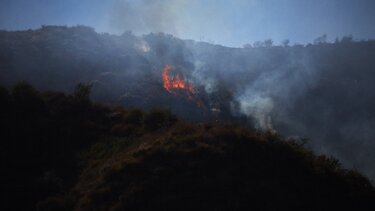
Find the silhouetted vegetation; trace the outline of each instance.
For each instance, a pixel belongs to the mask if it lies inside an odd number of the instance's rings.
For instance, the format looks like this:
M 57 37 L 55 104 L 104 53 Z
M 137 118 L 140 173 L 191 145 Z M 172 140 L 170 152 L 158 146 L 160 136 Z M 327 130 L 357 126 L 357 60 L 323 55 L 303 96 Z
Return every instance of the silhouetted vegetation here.
M 15 86 L 10 93 L 1 87 L 1 125 L 2 131 L 1 145 L 3 190 L 6 190 L 6 196 L 21 202 L 10 206 L 23 206 L 27 210 L 34 205 L 37 200 L 54 193 L 63 191 L 74 183 L 77 174 L 76 161 L 76 153 L 98 140 L 102 134 L 109 130 L 106 115 L 108 108 L 97 105 L 92 105 L 89 99 L 77 97 L 55 92 L 48 92 L 40 93 L 24 81 Z
M 1 137 L 1 184 L 4 202 L 1 206 L 1 210 L 258 210 L 373 210 L 375 206 L 375 192 L 368 179 L 355 171 L 342 168 L 339 161 L 335 158 L 323 155 L 316 155 L 299 141 L 294 139 L 286 139 L 275 133 L 243 128 L 229 124 L 217 123 L 194 124 L 179 119 L 169 111 L 156 108 L 147 112 L 138 109 L 106 106 L 94 103 L 89 98 L 91 86 L 86 84 L 79 84 L 71 95 L 58 92 L 39 92 L 26 82 L 20 82 L 10 90 L 0 87 Z

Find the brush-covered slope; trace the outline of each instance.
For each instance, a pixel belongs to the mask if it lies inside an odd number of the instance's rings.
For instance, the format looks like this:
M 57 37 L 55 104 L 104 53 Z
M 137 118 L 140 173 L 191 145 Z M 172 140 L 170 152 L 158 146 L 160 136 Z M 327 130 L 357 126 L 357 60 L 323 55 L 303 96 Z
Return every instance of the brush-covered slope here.
M 375 208 L 375 193 L 368 180 L 356 172 L 340 168 L 336 159 L 323 156 L 315 156 L 309 151 L 292 141 L 286 141 L 273 134 L 221 125 L 201 125 L 179 124 L 170 128 L 164 128 L 155 133 L 146 135 L 138 140 L 131 146 L 127 146 L 127 139 L 92 147 L 90 153 L 91 157 L 83 171 L 77 185 L 69 195 L 62 198 L 49 199 L 39 205 L 55 209 L 56 200 L 63 200 L 76 210 L 342 210 L 370 210 Z M 109 153 L 113 148 L 114 145 L 116 153 Z
M 1 168 L 6 170 L 1 175 L 1 184 L 6 194 L 2 205 L 5 210 L 184 210 L 338 210 L 373 210 L 375 206 L 375 191 L 368 179 L 355 171 L 341 168 L 338 160 L 324 155 L 318 156 L 306 148 L 297 140 L 287 140 L 276 134 L 222 123 L 200 124 L 187 123 L 166 111 L 156 109 L 146 112 L 137 109 L 115 108 L 92 103 L 88 98 L 90 87 L 80 84 L 72 95 L 52 92 L 40 93 L 25 83 L 20 83 L 10 91 L 0 88 L 1 110 L 1 126 L 3 130 L 1 145 L 3 159 Z
M 375 193 L 367 179 L 354 171 L 340 168 L 336 159 L 323 156 L 316 156 L 311 152 L 293 141 L 286 141 L 274 134 L 216 124 L 210 125 L 195 125 L 180 123 L 168 128 L 163 128 L 154 133 L 145 135 L 137 140 L 132 146 L 126 146 L 129 140 L 125 139 L 107 143 L 101 143 L 91 148 L 89 159 L 75 187 L 68 197 L 72 198 L 71 207 L 77 210 L 343 210 L 369 210 L 375 208 Z M 51 206 L 48 202 L 53 204 L 53 198 L 41 205 Z M 116 153 L 108 153 L 114 148 Z

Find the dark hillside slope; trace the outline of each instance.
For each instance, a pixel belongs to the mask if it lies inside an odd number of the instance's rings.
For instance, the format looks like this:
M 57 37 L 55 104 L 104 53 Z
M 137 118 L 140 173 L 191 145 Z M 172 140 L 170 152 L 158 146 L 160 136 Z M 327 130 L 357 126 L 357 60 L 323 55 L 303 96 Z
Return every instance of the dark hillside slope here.
M 51 198 L 39 204 L 40 208 L 55 209 L 60 205 L 80 210 L 371 210 L 375 208 L 375 191 L 367 179 L 354 171 L 341 168 L 337 160 L 323 155 L 317 156 L 294 141 L 286 141 L 277 135 L 225 125 L 193 125 L 185 123 L 180 123 L 172 127 L 161 129 L 153 133 L 145 134 L 128 147 L 126 139 L 110 143 L 95 145 L 86 153 L 86 165 L 75 188 L 67 195 L 56 198 Z
M 272 132 L 264 132 L 254 129 L 245 129 L 238 126 L 217 123 L 207 124 L 192 124 L 179 119 L 167 111 L 155 109 L 148 112 L 120 107 L 109 107 L 93 103 L 89 100 L 90 86 L 79 84 L 72 95 L 53 92 L 39 92 L 25 82 L 16 85 L 11 91 L 0 87 L 0 102 L 2 136 L 1 141 L 1 187 L 4 192 L 1 205 L 1 210 L 175 210 L 341 210 L 375 210 L 375 191 L 368 179 L 355 171 L 342 168 L 337 159 L 323 155 L 317 156 L 296 140 L 286 139 Z

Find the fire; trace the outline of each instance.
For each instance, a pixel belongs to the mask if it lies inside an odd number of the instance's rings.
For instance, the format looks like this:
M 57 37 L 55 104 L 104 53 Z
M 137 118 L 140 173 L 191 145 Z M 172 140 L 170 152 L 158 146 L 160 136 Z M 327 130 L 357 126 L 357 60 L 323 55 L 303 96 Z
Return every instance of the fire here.
M 163 87 L 170 93 L 177 95 L 181 93 L 185 93 L 187 96 L 189 100 L 195 101 L 199 108 L 200 107 L 204 107 L 204 105 L 202 101 L 195 99 L 194 95 L 197 93 L 197 89 L 191 84 L 185 81 L 183 77 L 180 73 L 176 73 L 174 77 L 173 78 L 170 74 L 171 70 L 171 66 L 168 64 L 166 64 L 162 72 L 163 83 Z
M 190 84 L 184 81 L 184 80 L 181 74 L 179 73 L 178 73 L 172 78 L 169 73 L 171 69 L 171 66 L 168 64 L 167 63 L 163 69 L 162 75 L 163 79 L 163 85 L 166 90 L 171 93 L 176 94 L 177 92 L 177 90 L 183 90 L 189 93 L 190 94 L 194 94 L 196 93 L 196 89 Z

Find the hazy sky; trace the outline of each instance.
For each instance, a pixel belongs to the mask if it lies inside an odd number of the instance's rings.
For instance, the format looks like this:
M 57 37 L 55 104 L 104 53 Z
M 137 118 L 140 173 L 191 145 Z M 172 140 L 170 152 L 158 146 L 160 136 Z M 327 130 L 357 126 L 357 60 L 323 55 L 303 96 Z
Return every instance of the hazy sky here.
M 207 41 L 228 46 L 241 46 L 246 43 L 272 38 L 276 44 L 287 38 L 294 42 L 304 43 L 312 42 L 315 38 L 323 34 L 327 34 L 329 39 L 333 40 L 336 36 L 352 35 L 359 39 L 375 38 L 375 0 L 104 0 L 0 0 L 0 29 L 15 30 L 33 28 L 37 28 L 43 25 L 75 25 L 80 24 L 94 27 L 99 32 L 106 32 L 119 34 L 127 30 L 131 30 L 136 34 L 162 31 L 182 38 Z

